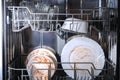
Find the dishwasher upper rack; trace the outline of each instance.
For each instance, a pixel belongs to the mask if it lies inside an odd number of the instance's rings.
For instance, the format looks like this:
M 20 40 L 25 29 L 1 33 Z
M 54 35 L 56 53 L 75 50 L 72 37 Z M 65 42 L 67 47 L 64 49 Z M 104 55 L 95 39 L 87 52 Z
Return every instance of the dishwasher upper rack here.
M 12 13 L 12 31 L 15 32 L 19 32 L 29 27 L 32 27 L 30 28 L 34 31 L 55 31 L 62 26 L 62 24 L 65 20 L 65 19 L 69 17 L 81 19 L 89 23 L 94 22 L 108 22 L 108 20 L 103 18 L 104 19 L 99 19 L 99 14 L 101 13 L 100 11 L 101 9 L 103 14 L 104 13 L 106 12 L 106 16 L 108 14 L 109 16 L 109 11 L 112 9 L 106 8 L 102 8 L 86 9 L 72 9 L 66 10 L 69 12 L 67 13 L 59 13 L 59 11 L 56 13 L 35 13 L 31 12 L 29 8 L 28 7 L 20 6 L 8 6 L 8 8 Z M 22 10 L 25 13 L 21 13 Z M 51 17 L 51 15 L 53 16 L 55 17 Z M 58 9 L 60 8 L 55 8 Z
M 48 70 L 48 80 L 114 80 L 114 66 L 115 65 L 111 64 L 106 58 L 104 68 L 102 69 L 95 69 L 93 63 L 89 62 L 77 62 L 79 63 L 66 62 L 62 63 L 64 62 L 49 63 L 42 63 L 45 64 L 57 64 L 59 66 L 62 64 L 74 64 L 74 68 L 72 69 L 64 69 L 61 67 L 59 67 L 55 68 L 56 71 L 52 77 L 50 77 L 51 73 L 51 70 L 55 70 L 53 69 L 48 68 L 50 69 L 37 69 L 40 70 Z M 8 67 L 8 80 L 14 80 L 12 79 L 17 80 L 34 80 L 32 77 L 32 75 L 28 75 L 27 70 L 26 68 L 18 68 Z M 93 66 L 93 69 L 91 66 L 91 71 L 86 69 L 75 69 L 75 65 L 76 65 L 78 64 L 89 64 Z M 77 71 L 83 71 L 83 70 L 88 72 L 90 76 L 83 76 L 79 77 L 77 73 Z M 65 70 L 72 70 L 74 73 L 74 79 L 67 75 L 64 71 Z M 99 75 L 95 77 L 94 74 L 94 70 L 99 71 L 99 70 L 102 71 Z M 47 79 L 42 79 L 45 80 Z M 35 62 L 34 64 L 36 64 Z

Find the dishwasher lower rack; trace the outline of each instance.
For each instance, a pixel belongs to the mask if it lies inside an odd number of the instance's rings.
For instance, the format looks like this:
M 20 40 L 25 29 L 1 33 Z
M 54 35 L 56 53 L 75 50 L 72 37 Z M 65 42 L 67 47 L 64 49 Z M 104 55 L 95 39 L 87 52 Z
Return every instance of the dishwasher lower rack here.
M 89 62 L 83 63 L 72 63 L 68 62 L 62 63 L 64 62 L 59 62 L 55 63 L 59 66 L 55 69 L 54 68 L 55 72 L 54 74 L 51 78 L 50 74 L 51 76 L 51 70 L 54 70 L 52 69 L 38 69 L 41 70 L 48 70 L 48 77 L 47 79 L 43 78 L 39 79 L 35 79 L 31 78 L 33 77 L 32 75 L 28 75 L 27 70 L 26 68 L 16 68 L 8 67 L 8 80 L 116 80 L 114 79 L 115 71 L 114 64 L 111 64 L 111 62 L 109 62 L 106 58 L 104 68 L 102 69 L 95 69 L 91 67 L 91 71 L 86 69 L 74 69 L 76 68 L 70 69 L 63 69 L 61 65 L 64 64 L 69 64 L 67 65 L 71 64 L 75 64 L 73 65 L 80 64 L 90 64 L 94 66 L 93 64 Z M 70 77 L 70 76 L 65 73 L 65 70 L 69 70 L 73 71 L 74 75 L 74 79 Z M 78 71 L 83 71 L 83 70 L 88 72 L 89 74 L 89 76 L 83 75 L 81 76 L 77 74 L 79 74 Z M 94 76 L 94 71 L 98 71 L 100 70 L 101 72 L 98 76 Z M 51 64 L 50 62 L 49 64 Z

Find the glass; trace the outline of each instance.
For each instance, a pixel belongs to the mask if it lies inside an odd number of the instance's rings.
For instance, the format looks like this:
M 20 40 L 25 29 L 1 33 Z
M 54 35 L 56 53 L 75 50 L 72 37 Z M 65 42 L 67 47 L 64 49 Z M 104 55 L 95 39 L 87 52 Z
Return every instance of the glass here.
M 19 5 L 21 6 L 18 12 L 19 13 L 15 15 L 17 16 L 19 20 L 22 20 L 19 22 L 16 22 L 16 24 L 19 23 L 20 26 L 26 27 L 31 26 L 32 30 L 36 30 L 34 31 L 38 30 L 36 31 L 43 30 L 41 31 L 51 30 L 51 27 L 53 27 L 52 21 L 49 21 L 55 19 L 56 16 L 53 14 L 59 12 L 58 6 L 52 5 L 49 4 L 43 1 L 44 2 L 40 1 L 30 1 L 25 0 L 21 1 Z M 30 9 L 30 13 L 29 11 Z

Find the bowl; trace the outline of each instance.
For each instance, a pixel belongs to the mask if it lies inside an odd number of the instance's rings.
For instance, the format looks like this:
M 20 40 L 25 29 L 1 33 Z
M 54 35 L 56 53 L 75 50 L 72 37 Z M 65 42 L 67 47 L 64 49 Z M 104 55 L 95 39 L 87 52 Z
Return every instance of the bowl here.
M 64 22 L 61 28 L 65 30 L 67 30 L 81 33 L 87 33 L 88 31 L 88 22 L 85 21 L 80 19 L 74 18 L 67 18 Z

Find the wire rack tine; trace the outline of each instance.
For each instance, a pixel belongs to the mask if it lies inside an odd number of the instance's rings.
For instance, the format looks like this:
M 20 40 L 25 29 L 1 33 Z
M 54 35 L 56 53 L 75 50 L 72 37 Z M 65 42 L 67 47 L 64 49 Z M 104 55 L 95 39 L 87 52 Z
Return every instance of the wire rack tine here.
M 18 75 L 18 80 L 20 80 L 19 76 Z
M 84 80 L 86 80 L 86 73 L 84 76 Z
M 82 80 L 79 78 L 81 78 L 79 74 L 78 75 L 78 80 Z
M 25 80 L 27 80 L 27 76 L 25 76 Z
M 61 80 L 61 77 L 58 79 Z
M 83 77 L 79 75 L 81 74 L 78 72 L 79 80 L 81 80 L 79 79 Z
M 87 80 L 89 80 L 89 77 L 87 77 Z
M 76 75 L 76 79 L 79 80 L 79 77 L 77 73 Z
M 58 80 L 58 76 L 56 76 L 56 80 Z
M 80 79 L 81 80 L 83 79 L 83 76 L 81 76 Z

